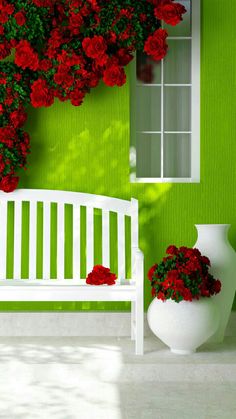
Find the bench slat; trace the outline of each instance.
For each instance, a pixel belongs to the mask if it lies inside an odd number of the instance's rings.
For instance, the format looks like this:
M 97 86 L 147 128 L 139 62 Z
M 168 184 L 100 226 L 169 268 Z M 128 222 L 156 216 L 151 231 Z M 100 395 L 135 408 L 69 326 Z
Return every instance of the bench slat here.
M 65 231 L 65 211 L 64 204 L 58 204 L 57 207 L 57 275 L 58 279 L 63 279 L 64 277 L 64 251 Z
M 29 226 L 29 277 L 32 279 L 36 279 L 36 259 L 37 239 L 37 203 L 33 201 L 34 202 L 30 202 Z
M 16 201 L 14 207 L 14 273 L 13 277 L 17 279 L 17 278 L 21 278 L 21 253 L 22 233 L 22 202 Z
M 0 278 L 2 279 L 6 278 L 6 266 L 7 246 L 7 202 L 1 202 L 0 207 L 0 221 L 1 219 L 0 226 Z
M 118 214 L 118 277 L 122 279 L 125 278 L 125 219 L 123 215 L 122 214 Z
M 86 249 L 87 275 L 93 269 L 94 263 L 94 211 L 92 207 L 88 207 L 87 209 L 86 218 Z
M 102 256 L 103 266 L 108 267 L 110 267 L 110 226 L 109 211 L 104 210 L 103 212 L 102 210 Z
M 51 220 L 51 207 L 50 203 L 46 202 L 44 202 L 43 207 L 43 278 L 45 279 L 49 279 L 51 275 L 50 274 L 50 233 L 51 227 L 50 229 L 51 224 L 50 220 Z
M 76 278 L 80 278 L 80 206 L 74 206 L 73 209 L 73 277 Z

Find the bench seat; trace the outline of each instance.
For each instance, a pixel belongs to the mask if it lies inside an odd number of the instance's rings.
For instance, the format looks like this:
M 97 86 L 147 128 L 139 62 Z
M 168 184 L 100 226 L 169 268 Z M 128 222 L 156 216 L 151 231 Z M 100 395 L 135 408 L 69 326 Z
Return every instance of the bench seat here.
M 97 286 L 86 284 L 85 280 L 73 280 L 69 279 L 65 280 L 59 280 L 55 279 L 49 280 L 29 280 L 16 279 L 12 280 L 0 280 L 0 301 L 74 301 L 136 301 L 136 286 L 135 281 L 117 281 L 116 285 L 109 286 L 105 285 Z
M 138 237 L 138 201 L 134 199 L 130 201 L 114 198 L 83 193 L 60 191 L 20 189 L 8 194 L 0 192 L 0 311 L 2 302 L 13 301 L 20 302 L 57 301 L 61 302 L 66 301 L 76 302 L 87 301 L 118 301 L 131 302 L 131 337 L 135 342 L 135 352 L 139 355 L 143 354 L 143 266 L 144 262 L 143 255 L 139 248 Z M 85 279 L 78 279 L 92 271 L 94 264 L 95 241 L 96 246 L 100 246 L 101 264 L 106 267 L 110 267 L 112 249 L 116 254 L 118 279 L 115 285 L 109 286 L 105 285 L 93 286 L 86 284 Z M 8 233 L 11 229 L 13 236 L 13 254 L 12 279 L 7 279 L 9 246 L 8 241 Z M 67 248 L 66 232 L 68 227 L 66 220 L 66 208 L 71 206 L 71 248 Z M 68 251 L 70 252 L 72 279 L 66 279 L 66 270 Z M 22 248 L 28 235 L 26 264 L 22 264 Z M 95 227 L 95 217 L 99 212 L 101 219 L 100 229 Z M 42 258 L 38 258 L 38 237 L 42 242 Z M 21 278 L 22 270 L 28 264 L 28 279 Z M 129 247 L 126 242 L 127 232 L 127 219 L 129 219 L 130 231 Z M 42 274 L 43 279 L 37 279 L 37 267 L 40 263 Z M 52 263 L 56 264 L 56 279 L 51 279 L 52 274 Z M 116 222 L 116 234 L 114 234 L 111 225 L 112 216 L 114 228 L 114 214 Z M 51 245 L 53 239 L 56 243 L 53 260 Z M 130 271 L 126 265 L 126 259 L 131 261 Z M 86 273 L 80 269 L 83 262 L 83 268 L 86 264 Z M 81 254 L 85 256 L 86 262 L 80 260 Z M 111 247 L 111 240 L 116 242 L 116 246 Z M 96 236 L 97 230 L 101 231 L 100 237 Z M 125 279 L 127 275 L 131 275 L 131 279 Z M 53 225 L 56 230 L 52 233 Z M 81 225 L 84 219 L 86 224 Z M 41 225 L 39 221 L 41 216 Z

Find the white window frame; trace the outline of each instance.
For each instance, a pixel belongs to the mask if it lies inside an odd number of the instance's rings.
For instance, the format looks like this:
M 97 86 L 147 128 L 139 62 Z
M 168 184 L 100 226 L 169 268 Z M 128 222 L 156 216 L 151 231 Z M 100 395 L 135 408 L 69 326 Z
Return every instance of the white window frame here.
M 130 183 L 200 183 L 200 48 L 201 44 L 200 25 L 200 0 L 191 0 L 191 19 L 192 27 L 191 36 L 176 36 L 178 37 L 169 36 L 168 39 L 185 40 L 191 40 L 191 84 L 186 84 L 170 85 L 169 86 L 188 86 L 191 87 L 191 132 L 184 131 L 191 135 L 191 176 L 189 177 L 174 178 L 164 177 L 164 134 L 172 133 L 170 132 L 164 131 L 164 87 L 169 85 L 164 84 L 164 73 L 163 68 L 164 64 L 162 59 L 161 66 L 161 84 L 154 84 L 153 86 L 159 86 L 161 89 L 161 131 L 155 132 L 155 134 L 160 134 L 161 138 L 161 177 L 136 177 L 136 173 L 132 169 L 135 164 L 136 166 L 136 147 L 134 147 L 137 133 L 135 116 L 136 100 L 136 88 L 137 84 L 136 75 L 136 60 L 134 60 L 132 65 L 131 90 L 131 135 L 134 139 L 132 142 L 130 149 Z M 175 134 L 181 134 L 182 132 L 174 131 Z M 148 133 L 152 133 L 150 130 Z

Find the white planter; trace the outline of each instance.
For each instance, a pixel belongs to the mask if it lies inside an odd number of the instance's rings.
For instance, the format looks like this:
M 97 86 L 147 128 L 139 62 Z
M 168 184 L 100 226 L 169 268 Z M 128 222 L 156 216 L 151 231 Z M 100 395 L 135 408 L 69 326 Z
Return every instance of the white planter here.
M 182 301 L 178 303 L 172 300 L 163 301 L 156 298 L 152 301 L 148 309 L 147 317 L 149 326 L 153 333 L 168 346 L 170 347 L 171 351 L 177 354 L 191 354 L 213 334 L 214 334 L 219 324 L 219 313 L 214 301 L 214 297 L 211 298 L 203 297 L 198 300 L 190 302 L 186 301 Z
M 219 326 L 214 336 L 212 336 L 211 341 L 218 343 L 223 342 L 225 331 L 230 315 L 235 294 L 236 286 L 236 254 L 228 240 L 228 230 L 231 225 L 225 224 L 205 224 L 203 225 L 196 225 L 198 233 L 198 239 L 194 247 L 198 248 L 204 256 L 210 257 L 211 265 L 210 271 L 216 279 L 220 279 L 222 286 L 221 292 L 214 297 L 215 302 L 219 308 L 220 318 Z

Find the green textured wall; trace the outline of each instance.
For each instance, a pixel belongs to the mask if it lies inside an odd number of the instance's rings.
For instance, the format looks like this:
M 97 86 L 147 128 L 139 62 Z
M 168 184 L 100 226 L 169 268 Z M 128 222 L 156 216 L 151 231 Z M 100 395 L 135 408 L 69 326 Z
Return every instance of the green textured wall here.
M 236 38 L 235 25 L 236 3 L 232 0 L 227 2 L 227 8 L 224 0 L 204 0 L 202 6 L 202 51 L 201 74 L 201 184 L 135 185 L 129 183 L 129 84 L 120 89 L 111 89 L 101 86 L 92 92 L 81 108 L 75 108 L 67 104 L 56 103 L 51 109 L 30 110 L 28 126 L 32 139 L 32 153 L 29 159 L 29 168 L 21 179 L 20 187 L 31 188 L 64 189 L 128 198 L 132 196 L 138 199 L 140 204 L 140 246 L 145 254 L 145 273 L 149 266 L 162 257 L 168 244 L 185 245 L 194 245 L 196 238 L 195 223 L 231 223 L 230 240 L 236 250 L 236 97 Z M 1 307 L 5 309 L 126 309 L 128 305 L 118 304 L 97 304 L 29 303 L 12 303 Z M 145 288 L 145 296 L 146 308 L 150 298 L 150 289 L 146 279 Z

